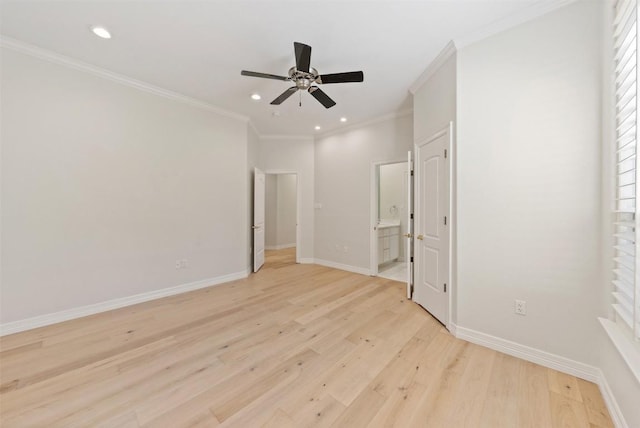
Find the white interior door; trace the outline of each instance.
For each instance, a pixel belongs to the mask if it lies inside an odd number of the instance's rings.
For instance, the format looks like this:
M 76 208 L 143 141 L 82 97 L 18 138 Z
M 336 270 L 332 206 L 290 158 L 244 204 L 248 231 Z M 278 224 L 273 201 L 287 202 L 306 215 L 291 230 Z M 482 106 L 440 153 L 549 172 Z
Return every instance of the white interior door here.
M 256 272 L 261 268 L 264 263 L 265 235 L 265 174 L 257 168 L 255 168 L 254 179 L 254 206 L 253 227 L 253 243 L 254 265 L 253 271 Z
M 416 182 L 414 224 L 415 235 L 414 258 L 415 275 L 413 299 L 446 326 L 448 322 L 448 300 L 447 285 L 449 281 L 449 198 L 450 193 L 448 152 L 450 144 L 450 128 L 448 127 L 416 146 L 416 157 L 415 174 Z
M 405 258 L 407 266 L 407 298 L 411 300 L 413 289 L 413 216 L 414 212 L 413 203 L 413 187 L 414 183 L 413 178 L 413 163 L 412 152 L 408 151 L 407 182 L 407 200 L 406 204 L 407 208 L 406 214 L 407 228 L 406 227 L 407 232 L 405 236 L 406 241 L 405 252 Z

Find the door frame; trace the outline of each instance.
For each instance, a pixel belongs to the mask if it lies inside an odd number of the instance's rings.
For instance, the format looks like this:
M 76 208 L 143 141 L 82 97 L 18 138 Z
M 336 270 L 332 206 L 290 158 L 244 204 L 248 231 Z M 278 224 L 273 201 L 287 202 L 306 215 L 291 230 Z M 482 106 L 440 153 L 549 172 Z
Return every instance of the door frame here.
M 263 171 L 255 166 L 253 176 L 253 208 L 252 223 L 251 227 L 252 231 L 252 272 L 256 274 L 264 264 L 265 254 L 265 237 L 264 233 L 265 211 L 266 202 L 265 198 L 266 180 L 266 176 Z M 257 202 L 262 198 L 262 206 Z M 259 221 L 258 214 L 261 214 L 262 219 Z M 263 238 L 258 240 L 258 235 Z M 257 197 L 261 194 L 261 198 Z M 261 246 L 257 243 L 261 242 Z
M 457 221 L 457 208 L 456 193 L 457 183 L 456 179 L 457 173 L 457 158 L 455 128 L 453 120 L 448 125 L 442 128 L 434 134 L 420 140 L 414 142 L 413 149 L 414 157 L 417 156 L 418 146 L 433 140 L 443 133 L 449 132 L 448 152 L 449 166 L 449 213 L 448 220 L 449 248 L 448 253 L 449 261 L 448 265 L 449 287 L 448 294 L 447 314 L 446 318 L 447 322 L 445 326 L 451 333 L 455 334 L 456 324 L 453 319 L 453 309 L 454 293 L 457 297 Z M 414 183 L 414 212 L 415 214 L 416 196 L 416 188 Z M 418 165 L 414 158 L 414 168 L 416 176 Z M 419 221 L 415 217 L 414 222 Z M 419 261 L 415 260 L 414 264 Z
M 301 241 L 301 225 L 300 221 L 301 213 L 301 203 L 302 195 L 301 190 L 302 186 L 300 184 L 301 174 L 296 170 L 289 170 L 272 169 L 268 170 L 264 170 L 265 175 L 275 175 L 292 174 L 296 176 L 296 253 L 295 262 L 300 264 L 300 257 L 301 251 L 300 247 Z
M 378 276 L 378 243 L 377 230 L 378 210 L 379 176 L 376 172 L 380 166 L 384 165 L 400 163 L 407 163 L 407 159 L 398 159 L 400 160 L 377 161 L 371 162 L 370 171 L 370 261 L 369 276 Z

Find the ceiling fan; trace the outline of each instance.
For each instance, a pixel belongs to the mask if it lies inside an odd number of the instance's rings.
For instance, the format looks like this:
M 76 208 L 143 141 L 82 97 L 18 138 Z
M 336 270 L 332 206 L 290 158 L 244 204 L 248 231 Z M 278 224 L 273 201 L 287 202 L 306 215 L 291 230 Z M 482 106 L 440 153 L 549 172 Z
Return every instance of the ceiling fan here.
M 288 76 L 283 76 L 242 70 L 241 75 L 246 76 L 272 79 L 293 82 L 296 86 L 292 86 L 271 102 L 272 105 L 279 105 L 296 92 L 300 90 L 307 91 L 326 108 L 333 107 L 336 103 L 323 91 L 318 87 L 313 85 L 314 83 L 319 84 L 344 83 L 351 82 L 363 82 L 363 71 L 357 71 L 320 75 L 316 69 L 310 66 L 311 51 L 311 47 L 302 43 L 294 42 L 294 48 L 296 65 L 288 70 Z

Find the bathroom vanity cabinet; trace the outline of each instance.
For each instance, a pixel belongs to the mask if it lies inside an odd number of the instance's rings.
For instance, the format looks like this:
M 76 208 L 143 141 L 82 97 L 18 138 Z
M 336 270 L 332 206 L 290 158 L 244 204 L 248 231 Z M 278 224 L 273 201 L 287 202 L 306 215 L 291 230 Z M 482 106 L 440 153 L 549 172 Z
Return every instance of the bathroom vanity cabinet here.
M 378 225 L 378 264 L 381 264 L 397 260 L 399 256 L 400 240 L 400 225 Z

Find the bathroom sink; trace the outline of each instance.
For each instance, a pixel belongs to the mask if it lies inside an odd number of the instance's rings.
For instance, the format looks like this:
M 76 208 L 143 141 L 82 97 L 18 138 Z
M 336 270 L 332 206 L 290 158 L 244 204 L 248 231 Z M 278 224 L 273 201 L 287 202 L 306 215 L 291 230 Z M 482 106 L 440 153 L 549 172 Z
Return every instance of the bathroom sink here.
M 393 227 L 399 227 L 400 225 L 400 221 L 398 220 L 390 220 L 384 219 L 379 221 L 378 226 L 379 229 Z

